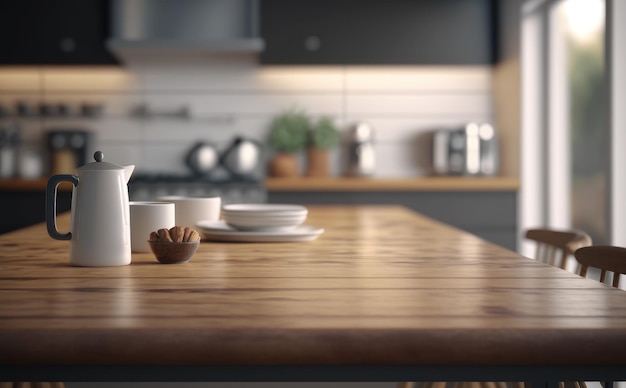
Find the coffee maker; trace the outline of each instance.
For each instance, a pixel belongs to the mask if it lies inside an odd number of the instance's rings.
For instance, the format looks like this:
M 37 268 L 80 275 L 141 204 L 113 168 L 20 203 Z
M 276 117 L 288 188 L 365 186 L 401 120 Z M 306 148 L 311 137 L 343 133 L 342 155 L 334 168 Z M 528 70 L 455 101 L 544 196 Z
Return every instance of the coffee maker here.
M 472 122 L 459 128 L 437 130 L 433 137 L 433 169 L 436 174 L 445 175 L 474 175 L 491 176 L 497 174 L 499 157 L 498 144 L 498 139 L 495 128 L 491 124 L 483 123 L 481 124 Z
M 86 164 L 90 140 L 91 136 L 89 132 L 81 129 L 57 129 L 47 132 L 47 144 L 49 156 L 50 175 L 72 173 L 76 167 Z
M 347 147 L 347 162 L 346 175 L 356 177 L 372 176 L 375 171 L 375 155 L 373 143 L 374 131 L 372 126 L 364 122 L 360 122 L 353 126 L 350 130 Z

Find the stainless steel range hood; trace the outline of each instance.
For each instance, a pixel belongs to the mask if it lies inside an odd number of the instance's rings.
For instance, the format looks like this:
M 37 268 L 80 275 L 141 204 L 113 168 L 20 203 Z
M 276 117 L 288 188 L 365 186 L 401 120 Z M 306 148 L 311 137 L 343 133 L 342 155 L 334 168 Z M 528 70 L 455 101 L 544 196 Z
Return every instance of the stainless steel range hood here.
M 161 61 L 186 61 L 227 54 L 256 54 L 263 50 L 265 44 L 258 34 L 258 0 L 113 0 L 112 5 L 112 37 L 107 43 L 112 52 L 125 64 Z

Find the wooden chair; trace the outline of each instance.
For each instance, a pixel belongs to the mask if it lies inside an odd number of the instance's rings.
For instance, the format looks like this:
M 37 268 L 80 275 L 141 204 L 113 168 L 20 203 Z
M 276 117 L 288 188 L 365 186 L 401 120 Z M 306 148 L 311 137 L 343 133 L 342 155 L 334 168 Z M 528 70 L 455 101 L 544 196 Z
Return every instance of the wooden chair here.
M 524 388 L 526 383 L 520 382 L 425 382 L 421 383 L 409 382 L 406 382 L 397 384 L 397 388 Z M 585 382 L 559 382 L 559 388 L 586 388 Z
M 563 231 L 543 228 L 541 229 L 531 229 L 526 232 L 525 237 L 536 242 L 536 248 L 535 259 L 562 269 L 566 269 L 569 257 L 574 255 L 574 253 L 577 249 L 591 245 L 592 241 L 589 235 L 584 232 L 576 230 Z M 580 270 L 580 265 L 576 269 L 577 274 Z
M 619 288 L 620 275 L 626 274 L 626 248 L 614 246 L 587 246 L 575 250 L 574 255 L 576 259 L 581 266 L 580 276 L 587 277 L 589 267 L 595 268 L 601 271 L 599 282 L 607 284 L 607 272 L 612 272 L 612 281 L 610 285 L 616 288 Z M 613 381 L 606 381 L 602 383 L 604 388 L 613 387 Z
M 607 272 L 612 272 L 612 281 L 611 285 L 616 288 L 619 288 L 620 274 L 626 274 L 626 248 L 614 246 L 589 246 L 575 250 L 575 259 L 581 264 L 581 268 L 580 275 L 586 278 L 589 266 L 601 270 L 600 282 L 607 284 Z

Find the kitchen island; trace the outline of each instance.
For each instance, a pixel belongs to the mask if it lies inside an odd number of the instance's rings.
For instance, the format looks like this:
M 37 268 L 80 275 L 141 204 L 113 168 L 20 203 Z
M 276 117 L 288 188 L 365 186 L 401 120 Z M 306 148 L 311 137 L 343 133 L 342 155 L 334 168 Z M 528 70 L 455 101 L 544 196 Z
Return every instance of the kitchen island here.
M 512 250 L 516 250 L 518 237 L 517 203 L 518 179 L 510 177 L 427 176 L 421 177 L 387 178 L 377 177 L 328 177 L 266 178 L 263 185 L 268 197 L 263 199 L 273 203 L 334 204 L 398 204 L 481 237 L 489 241 Z M 44 193 L 47 180 L 0 179 L 0 211 L 8 216 L 0 218 L 0 234 L 44 221 Z M 62 184 L 59 188 L 59 207 L 67 211 L 70 206 L 72 184 Z M 133 196 L 140 188 L 130 188 L 131 200 L 151 200 L 150 195 L 142 194 L 137 198 Z M 251 191 L 243 200 L 249 201 L 266 195 L 253 195 Z M 226 187 L 222 190 L 232 196 L 230 188 Z M 151 182 L 158 189 L 161 184 Z M 237 194 L 237 202 L 242 200 Z
M 178 265 L 160 265 L 151 254 L 133 254 L 131 266 L 80 269 L 69 265 L 69 242 L 49 239 L 43 223 L 0 236 L 0 376 L 7 381 L 341 381 L 498 380 L 547 382 L 577 380 L 625 380 L 626 372 L 626 293 L 544 264 L 489 243 L 473 235 L 396 206 L 343 206 L 312 206 L 306 223 L 326 229 L 316 241 L 291 243 L 221 243 L 204 241 L 190 262 Z

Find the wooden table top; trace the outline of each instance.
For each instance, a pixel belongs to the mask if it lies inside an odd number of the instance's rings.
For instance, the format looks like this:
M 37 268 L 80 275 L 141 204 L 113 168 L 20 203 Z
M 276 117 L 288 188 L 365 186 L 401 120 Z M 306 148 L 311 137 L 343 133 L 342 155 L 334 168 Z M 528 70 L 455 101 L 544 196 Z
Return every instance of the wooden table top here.
M 69 266 L 69 242 L 50 239 L 43 224 L 0 236 L 0 364 L 8 365 L 481 365 L 626 365 L 626 293 L 541 263 L 488 243 L 477 237 L 401 208 L 389 206 L 311 207 L 307 224 L 323 227 L 327 231 L 313 242 L 279 243 L 227 243 L 203 242 L 190 263 L 175 265 L 160 265 L 151 254 L 134 254 L 130 266 L 99 268 L 81 268 Z

